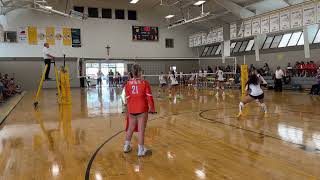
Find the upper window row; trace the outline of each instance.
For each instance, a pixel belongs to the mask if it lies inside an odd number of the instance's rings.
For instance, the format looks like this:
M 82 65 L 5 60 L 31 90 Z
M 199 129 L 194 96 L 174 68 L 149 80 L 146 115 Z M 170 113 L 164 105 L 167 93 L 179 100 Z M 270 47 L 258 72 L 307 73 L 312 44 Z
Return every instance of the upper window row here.
M 108 8 L 102 8 L 101 11 L 101 15 L 99 15 L 99 8 L 89 7 L 88 8 L 88 17 L 95 18 L 101 18 L 112 19 L 113 17 L 112 9 Z M 114 12 L 114 18 L 117 19 L 125 19 L 125 10 L 121 9 L 115 9 Z M 137 12 L 134 10 L 128 10 L 127 13 L 128 20 L 137 20 Z M 78 6 L 74 6 L 74 10 L 79 12 L 84 13 L 85 11 L 85 7 Z
M 262 49 L 267 49 L 280 48 L 298 46 L 304 45 L 304 36 L 302 31 L 297 32 L 284 34 L 279 35 L 269 36 L 265 39 Z M 230 52 L 232 53 L 236 53 L 247 52 L 253 50 L 254 50 L 254 40 L 252 39 L 250 40 L 246 40 L 234 42 L 231 43 L 230 48 Z M 202 57 L 207 56 L 211 56 L 220 55 L 221 53 L 221 45 L 214 45 L 210 46 L 206 46 L 203 51 L 201 55 Z M 309 32 L 309 43 L 320 43 L 320 28 L 319 30 L 311 32 Z

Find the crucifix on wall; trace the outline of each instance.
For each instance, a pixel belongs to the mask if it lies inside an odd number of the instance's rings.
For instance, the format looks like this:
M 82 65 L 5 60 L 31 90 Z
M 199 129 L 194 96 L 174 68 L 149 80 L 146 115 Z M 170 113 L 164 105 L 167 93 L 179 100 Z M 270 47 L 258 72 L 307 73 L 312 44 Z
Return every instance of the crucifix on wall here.
M 108 44 L 107 47 L 105 47 L 107 50 L 107 55 L 109 58 L 110 52 L 111 47 L 109 45 Z

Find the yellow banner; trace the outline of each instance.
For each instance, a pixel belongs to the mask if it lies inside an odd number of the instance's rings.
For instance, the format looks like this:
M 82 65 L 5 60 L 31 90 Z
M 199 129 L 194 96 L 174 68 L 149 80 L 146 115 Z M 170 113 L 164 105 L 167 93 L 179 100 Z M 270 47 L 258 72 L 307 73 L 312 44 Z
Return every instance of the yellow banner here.
M 38 45 L 38 44 L 37 28 L 36 27 L 28 27 L 28 43 L 31 45 Z
M 70 28 L 63 28 L 63 45 L 66 46 L 70 46 L 72 45 L 71 30 Z
M 53 27 L 47 27 L 46 30 L 46 42 L 50 45 L 55 45 L 55 28 Z
M 248 81 L 248 65 L 241 65 L 241 86 L 242 94 L 244 95 L 246 91 L 245 89 L 247 81 Z

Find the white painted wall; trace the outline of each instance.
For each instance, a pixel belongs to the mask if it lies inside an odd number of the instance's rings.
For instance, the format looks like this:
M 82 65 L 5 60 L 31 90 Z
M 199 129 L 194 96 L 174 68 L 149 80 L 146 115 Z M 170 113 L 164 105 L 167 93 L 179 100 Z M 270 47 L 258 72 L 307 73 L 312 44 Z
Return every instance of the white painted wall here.
M 196 56 L 196 52 L 188 47 L 188 37 L 190 31 L 184 27 L 169 30 L 164 23 L 164 18 L 151 10 L 148 12 L 142 9 L 137 9 L 138 21 L 100 19 L 90 18 L 84 22 L 55 15 L 29 10 L 16 10 L 7 14 L 4 26 L 6 30 L 17 30 L 17 27 L 29 26 L 46 27 L 52 26 L 61 27 L 68 27 L 81 28 L 83 48 L 76 48 L 54 45 L 52 48 L 56 55 L 61 57 L 63 53 L 70 57 L 101 58 L 106 58 L 106 45 L 111 46 L 111 58 L 132 57 L 192 57 Z M 41 53 L 43 45 L 34 46 L 26 44 L 14 43 L 15 44 L 5 43 L 0 43 L 0 57 L 41 57 Z M 159 42 L 142 42 L 132 41 L 132 25 L 159 26 Z M 129 3 L 115 5 L 103 3 L 100 1 L 90 1 L 90 4 L 78 4 L 92 7 L 106 7 L 114 9 L 118 7 L 124 9 L 136 9 L 133 7 L 128 7 L 122 6 Z M 174 38 L 174 48 L 165 48 L 165 38 Z

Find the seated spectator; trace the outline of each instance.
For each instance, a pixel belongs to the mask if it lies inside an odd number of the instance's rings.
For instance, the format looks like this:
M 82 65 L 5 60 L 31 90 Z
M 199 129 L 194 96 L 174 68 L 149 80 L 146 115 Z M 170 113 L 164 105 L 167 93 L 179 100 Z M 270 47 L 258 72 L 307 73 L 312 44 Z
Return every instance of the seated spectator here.
M 4 102 L 4 95 L 3 97 L 4 86 L 0 80 L 0 103 Z
M 315 95 L 320 95 L 320 66 L 317 71 L 317 77 L 316 75 L 317 80 L 317 83 L 313 85 L 311 89 L 310 94 Z
M 263 75 L 270 75 L 270 69 L 268 63 L 265 63 L 264 67 L 263 68 Z

